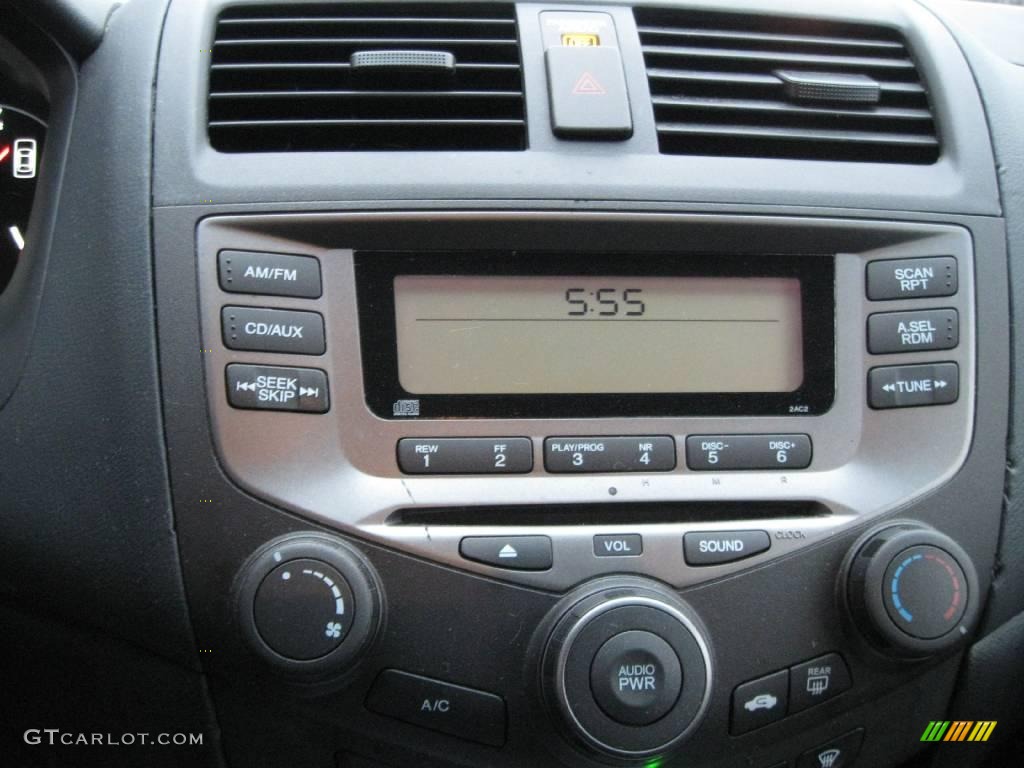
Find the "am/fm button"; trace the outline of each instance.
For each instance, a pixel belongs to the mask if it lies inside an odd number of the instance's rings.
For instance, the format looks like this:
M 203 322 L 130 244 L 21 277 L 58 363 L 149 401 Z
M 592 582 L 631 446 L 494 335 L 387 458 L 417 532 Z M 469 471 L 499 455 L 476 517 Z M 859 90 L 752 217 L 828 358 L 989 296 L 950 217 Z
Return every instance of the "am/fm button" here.
M 685 560 L 689 566 L 709 566 L 738 561 L 766 551 L 770 548 L 770 539 L 766 531 L 754 530 L 740 531 L 698 532 L 684 534 L 683 545 Z

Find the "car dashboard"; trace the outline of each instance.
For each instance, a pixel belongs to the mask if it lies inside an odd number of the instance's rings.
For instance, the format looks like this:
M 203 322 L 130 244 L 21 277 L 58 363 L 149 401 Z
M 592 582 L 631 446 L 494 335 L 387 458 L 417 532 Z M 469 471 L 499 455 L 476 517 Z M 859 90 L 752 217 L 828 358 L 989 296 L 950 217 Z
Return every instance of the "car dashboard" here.
M 175 0 L 0 2 L 0 613 L 3 617 L 3 750 L 19 765 L 229 765 L 328 768 L 614 766 L 739 768 L 1000 765 L 1020 750 L 1024 628 L 1024 516 L 1019 499 L 1018 263 L 1024 257 L 1023 10 L 948 0 L 846 3 L 701 0 L 594 2 Z

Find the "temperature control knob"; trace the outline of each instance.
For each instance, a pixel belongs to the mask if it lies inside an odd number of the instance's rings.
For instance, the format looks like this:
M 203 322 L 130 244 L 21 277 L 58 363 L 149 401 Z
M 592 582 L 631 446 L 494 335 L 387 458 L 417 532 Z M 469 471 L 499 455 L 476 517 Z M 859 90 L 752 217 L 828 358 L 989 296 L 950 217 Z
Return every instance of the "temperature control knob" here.
M 934 530 L 917 524 L 908 523 L 889 526 L 877 531 L 862 540 L 850 562 L 847 579 L 847 599 L 857 628 L 875 645 L 892 656 L 921 657 L 953 650 L 965 641 L 979 614 L 979 602 L 976 573 L 967 553 L 950 538 Z
M 336 538 L 318 534 L 283 536 L 260 549 L 243 568 L 239 578 L 238 601 L 239 618 L 245 637 L 254 651 L 277 670 L 307 680 L 336 676 L 352 665 L 373 640 L 379 626 L 381 613 L 379 582 L 370 564 L 353 548 Z

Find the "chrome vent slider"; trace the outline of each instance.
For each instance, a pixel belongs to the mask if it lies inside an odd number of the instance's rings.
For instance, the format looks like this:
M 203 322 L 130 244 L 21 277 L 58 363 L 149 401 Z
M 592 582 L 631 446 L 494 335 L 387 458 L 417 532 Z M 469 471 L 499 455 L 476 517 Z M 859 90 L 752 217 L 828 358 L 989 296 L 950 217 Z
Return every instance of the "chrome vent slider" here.
M 777 70 L 773 73 L 781 80 L 786 95 L 792 100 L 798 102 L 823 102 L 869 104 L 878 104 L 881 98 L 881 89 L 878 81 L 866 75 L 857 74 Z

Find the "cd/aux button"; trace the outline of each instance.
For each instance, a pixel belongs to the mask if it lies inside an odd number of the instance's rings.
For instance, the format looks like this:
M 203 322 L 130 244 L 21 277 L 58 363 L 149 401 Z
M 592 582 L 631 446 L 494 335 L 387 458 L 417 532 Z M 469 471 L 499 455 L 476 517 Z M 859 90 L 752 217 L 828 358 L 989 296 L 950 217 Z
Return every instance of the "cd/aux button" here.
M 228 349 L 310 355 L 322 355 L 326 351 L 324 321 L 321 314 L 314 312 L 240 306 L 226 306 L 221 310 L 223 343 Z

